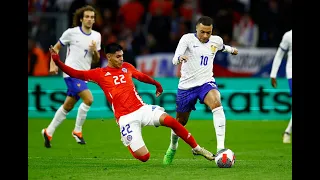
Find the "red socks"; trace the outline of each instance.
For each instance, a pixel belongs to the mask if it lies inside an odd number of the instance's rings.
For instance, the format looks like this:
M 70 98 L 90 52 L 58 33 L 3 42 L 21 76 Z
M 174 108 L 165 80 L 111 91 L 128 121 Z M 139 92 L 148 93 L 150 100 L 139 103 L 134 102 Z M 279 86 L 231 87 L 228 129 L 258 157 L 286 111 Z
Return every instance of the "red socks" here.
M 143 162 L 149 161 L 148 160 L 150 157 L 150 153 L 149 152 L 146 154 L 142 156 L 136 156 L 130 147 L 131 146 L 127 146 L 131 154 L 137 159 Z
M 177 121 L 177 120 L 170 116 L 166 116 L 164 120 L 164 124 L 163 125 L 167 127 L 170 127 L 176 134 L 177 135 L 181 138 L 188 144 L 193 148 L 194 148 L 198 145 L 193 137 L 184 126 Z

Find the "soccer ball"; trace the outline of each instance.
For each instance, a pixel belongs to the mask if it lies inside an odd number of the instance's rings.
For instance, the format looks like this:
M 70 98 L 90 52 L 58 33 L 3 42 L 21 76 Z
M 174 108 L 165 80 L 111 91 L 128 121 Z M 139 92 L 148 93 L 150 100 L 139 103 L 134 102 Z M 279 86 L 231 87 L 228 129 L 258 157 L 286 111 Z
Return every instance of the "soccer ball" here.
M 219 151 L 218 150 L 217 156 L 216 154 L 215 161 L 216 165 L 220 168 L 230 168 L 234 165 L 235 161 L 235 156 L 234 152 L 230 149 L 223 149 Z

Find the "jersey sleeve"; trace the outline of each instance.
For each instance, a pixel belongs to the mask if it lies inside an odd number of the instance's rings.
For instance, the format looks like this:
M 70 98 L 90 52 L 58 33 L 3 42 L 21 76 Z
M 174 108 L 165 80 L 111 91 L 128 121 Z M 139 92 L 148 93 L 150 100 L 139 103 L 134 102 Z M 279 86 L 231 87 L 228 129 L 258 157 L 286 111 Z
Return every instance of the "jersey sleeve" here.
M 215 44 L 215 46 L 216 46 L 218 50 L 222 50 L 224 48 L 223 39 L 219 36 L 213 36 L 212 39 L 213 44 Z
M 155 85 L 156 86 L 162 86 L 159 83 L 149 76 L 148 75 L 141 72 L 137 70 L 134 66 L 129 63 L 127 63 L 128 71 L 129 69 L 132 73 L 132 77 L 140 81 L 141 82 L 142 82 Z
M 288 50 L 289 46 L 288 36 L 285 35 L 288 33 L 284 34 L 281 41 L 276 53 L 273 61 L 271 70 L 270 75 L 271 78 L 276 78 L 277 76 L 278 71 L 281 64 L 281 62 L 284 56 L 286 51 Z
M 99 84 L 99 82 L 101 79 L 100 77 L 102 70 L 101 68 L 94 68 L 96 69 L 91 69 L 87 71 L 84 72 L 84 77 L 86 81 L 89 81 L 94 83 Z
M 64 31 L 62 35 L 59 39 L 59 42 L 62 43 L 60 44 L 64 46 L 69 44 L 71 40 L 70 35 L 71 29 L 70 28 L 68 29 L 65 31 Z
M 289 48 L 289 42 L 290 44 L 289 38 L 290 38 L 288 33 L 286 33 L 284 34 L 279 46 L 283 51 L 287 51 Z
M 179 41 L 179 42 L 175 51 L 174 57 L 173 57 L 172 62 L 175 66 L 176 65 L 179 63 L 179 60 L 178 60 L 180 56 L 184 54 L 188 46 L 188 38 L 187 38 L 188 36 L 187 35 L 183 35 Z

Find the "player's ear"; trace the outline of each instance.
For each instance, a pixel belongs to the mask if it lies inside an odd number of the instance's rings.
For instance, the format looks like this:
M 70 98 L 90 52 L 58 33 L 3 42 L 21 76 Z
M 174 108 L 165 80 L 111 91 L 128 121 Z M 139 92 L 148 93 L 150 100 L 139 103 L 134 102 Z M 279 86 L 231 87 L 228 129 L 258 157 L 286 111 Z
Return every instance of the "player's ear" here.
M 110 59 L 111 58 L 111 54 L 109 53 L 106 54 L 107 59 Z

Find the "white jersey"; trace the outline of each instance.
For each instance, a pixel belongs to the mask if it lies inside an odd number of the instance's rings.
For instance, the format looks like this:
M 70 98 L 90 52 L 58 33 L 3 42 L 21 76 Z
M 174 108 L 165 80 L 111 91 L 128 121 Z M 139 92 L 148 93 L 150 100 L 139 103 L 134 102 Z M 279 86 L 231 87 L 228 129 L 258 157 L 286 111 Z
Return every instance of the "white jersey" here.
M 273 62 L 271 71 L 270 76 L 272 78 L 276 78 L 280 65 L 285 53 L 287 53 L 286 73 L 286 77 L 289 79 L 293 78 L 292 77 L 292 30 L 288 31 L 283 35 L 281 42 L 277 51 Z
M 219 36 L 211 35 L 208 42 L 204 43 L 200 42 L 195 33 L 189 33 L 182 36 L 180 40 L 176 49 L 175 54 L 172 60 L 173 64 L 177 64 L 179 56 L 183 55 L 188 56 L 187 62 L 183 62 L 181 68 L 181 76 L 179 81 L 178 88 L 184 90 L 203 85 L 205 83 L 211 81 L 215 81 L 213 74 L 213 62 L 216 54 L 218 50 L 222 50 L 224 45 L 223 44 L 223 39 Z
M 79 27 L 70 28 L 65 31 L 62 35 L 59 40 L 60 42 L 63 46 L 67 45 L 67 53 L 65 61 L 65 64 L 75 69 L 80 70 L 88 70 L 91 68 L 92 58 L 92 53 L 89 52 L 89 45 L 95 40 L 98 52 L 101 48 L 101 35 L 99 32 L 92 30 L 90 34 L 87 34 L 82 31 L 81 26 L 77 26 Z M 63 73 L 63 77 L 68 77 L 70 76 L 65 73 Z

